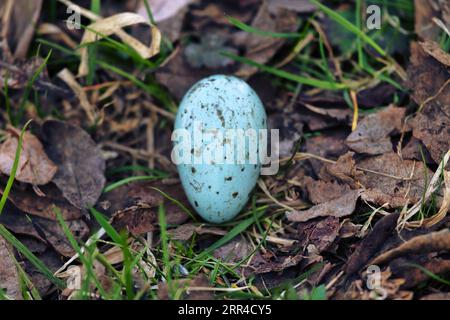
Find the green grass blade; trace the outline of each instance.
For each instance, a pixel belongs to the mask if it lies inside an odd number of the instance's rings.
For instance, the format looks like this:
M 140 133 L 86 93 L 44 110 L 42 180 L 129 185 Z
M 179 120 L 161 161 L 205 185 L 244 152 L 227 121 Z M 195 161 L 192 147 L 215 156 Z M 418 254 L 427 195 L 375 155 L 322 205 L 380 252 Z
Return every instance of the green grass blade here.
M 228 15 L 226 15 L 227 20 L 233 25 L 238 28 L 246 32 L 255 34 L 259 36 L 267 37 L 280 38 L 299 38 L 301 35 L 298 33 L 292 32 L 286 33 L 282 33 L 266 31 L 261 30 L 248 25 L 233 17 Z
M 346 29 L 358 36 L 358 37 L 369 45 L 374 49 L 381 55 L 386 57 L 386 52 L 371 38 L 365 33 L 352 23 L 338 13 L 324 5 L 316 0 L 309 0 L 314 4 L 321 10 L 326 14 L 333 20 L 342 26 Z
M 38 258 L 24 245 L 12 234 L 2 225 L 0 225 L 0 235 L 4 238 L 10 243 L 22 254 L 41 272 L 44 276 L 59 288 L 62 289 L 66 287 L 65 282 L 55 277 L 45 264 Z
M 28 97 L 35 82 L 39 76 L 46 66 L 50 57 L 52 53 L 51 49 L 48 54 L 45 58 L 43 62 L 37 69 L 33 75 L 28 81 L 23 94 L 21 102 L 19 106 L 18 114 L 15 119 L 14 125 L 17 125 L 21 120 L 22 119 L 26 103 L 28 99 Z
M 27 127 L 32 120 L 29 120 L 24 126 L 21 131 L 18 141 L 17 149 L 16 150 L 15 157 L 11 171 L 5 188 L 4 189 L 3 194 L 0 200 L 0 215 L 2 213 L 11 189 L 13 184 L 19 163 L 22 146 L 23 140 L 23 136 Z
M 230 241 L 238 235 L 244 231 L 250 226 L 266 212 L 263 210 L 258 212 L 253 216 L 242 221 L 234 227 L 225 235 L 216 242 L 210 246 L 201 253 L 194 259 L 199 260 L 204 258 L 218 248 L 224 245 Z M 189 262 L 185 265 L 189 265 Z
M 247 64 L 258 68 L 264 71 L 275 75 L 288 80 L 307 85 L 327 90 L 340 90 L 349 88 L 347 85 L 340 83 L 333 82 L 299 76 L 285 71 L 258 63 L 247 58 L 238 56 L 227 52 L 223 52 L 223 56 L 224 55 L 230 58 L 239 62 Z

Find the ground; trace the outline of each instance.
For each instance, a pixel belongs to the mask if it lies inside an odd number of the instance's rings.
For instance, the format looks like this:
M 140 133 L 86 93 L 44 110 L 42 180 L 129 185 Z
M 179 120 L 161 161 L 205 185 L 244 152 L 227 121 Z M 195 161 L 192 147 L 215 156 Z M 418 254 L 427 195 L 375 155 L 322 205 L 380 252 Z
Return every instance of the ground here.
M 343 1 L 296 0 L 195 1 L 129 0 L 42 1 L 8 0 L 0 3 L 0 298 L 5 299 L 314 299 L 449 299 L 450 271 L 450 221 L 447 216 L 450 206 L 450 92 L 449 87 L 450 3 L 434 0 L 365 0 Z M 274 175 L 261 175 L 242 212 L 232 220 L 216 225 L 202 220 L 188 200 L 171 157 L 173 127 L 180 100 L 197 81 L 212 74 L 234 75 L 246 81 L 263 101 L 269 129 L 280 129 L 280 170 Z

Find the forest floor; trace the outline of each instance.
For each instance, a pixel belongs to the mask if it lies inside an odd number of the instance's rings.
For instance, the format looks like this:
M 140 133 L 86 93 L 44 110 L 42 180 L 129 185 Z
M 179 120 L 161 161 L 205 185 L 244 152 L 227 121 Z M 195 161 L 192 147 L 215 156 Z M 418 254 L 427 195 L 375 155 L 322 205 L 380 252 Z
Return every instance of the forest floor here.
M 0 298 L 5 299 L 350 299 L 450 299 L 450 166 L 448 162 L 450 155 L 450 2 L 434 0 L 365 0 L 343 1 L 298 0 L 233 0 L 227 1 L 187 0 L 80 0 L 75 3 L 65 0 L 38 1 L 10 0 L 0 2 Z M 194 82 L 213 74 L 234 75 L 246 80 L 264 102 L 270 128 L 280 131 L 280 171 L 274 175 L 261 176 L 244 210 L 234 220 L 221 224 L 210 224 L 201 219 L 188 202 L 171 157 L 173 125 L 179 102 Z

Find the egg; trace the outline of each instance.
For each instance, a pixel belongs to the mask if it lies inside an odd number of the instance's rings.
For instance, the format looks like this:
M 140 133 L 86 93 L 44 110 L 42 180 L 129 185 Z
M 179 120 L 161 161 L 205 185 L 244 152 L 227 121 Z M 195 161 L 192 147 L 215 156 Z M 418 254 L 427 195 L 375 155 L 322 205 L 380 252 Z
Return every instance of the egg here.
M 263 104 L 253 89 L 244 81 L 234 76 L 222 75 L 214 75 L 201 80 L 191 87 L 182 99 L 176 116 L 173 135 L 174 147 L 172 151 L 172 159 L 176 164 L 181 182 L 188 199 L 192 206 L 202 218 L 213 223 L 221 223 L 231 220 L 244 208 L 259 177 L 261 166 L 259 158 L 260 141 L 258 137 L 267 129 L 267 120 Z

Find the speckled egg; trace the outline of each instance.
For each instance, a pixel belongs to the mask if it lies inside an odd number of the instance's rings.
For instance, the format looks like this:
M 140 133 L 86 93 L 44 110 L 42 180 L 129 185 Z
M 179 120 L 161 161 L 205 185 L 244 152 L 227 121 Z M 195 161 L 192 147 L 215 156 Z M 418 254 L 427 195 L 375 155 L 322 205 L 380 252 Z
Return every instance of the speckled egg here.
M 180 162 L 179 158 L 176 162 L 181 182 L 189 201 L 199 215 L 209 222 L 220 223 L 231 220 L 244 208 L 257 181 L 260 173 L 261 163 L 256 155 L 259 150 L 259 143 L 251 144 L 252 140 L 244 132 L 257 132 L 261 129 L 267 129 L 266 115 L 262 102 L 252 88 L 244 81 L 236 77 L 224 75 L 214 75 L 197 82 L 186 94 L 182 100 L 177 113 L 173 133 L 182 131 L 188 135 L 171 136 L 174 142 L 173 159 L 175 148 L 185 161 Z M 230 150 L 234 150 L 230 157 Z

